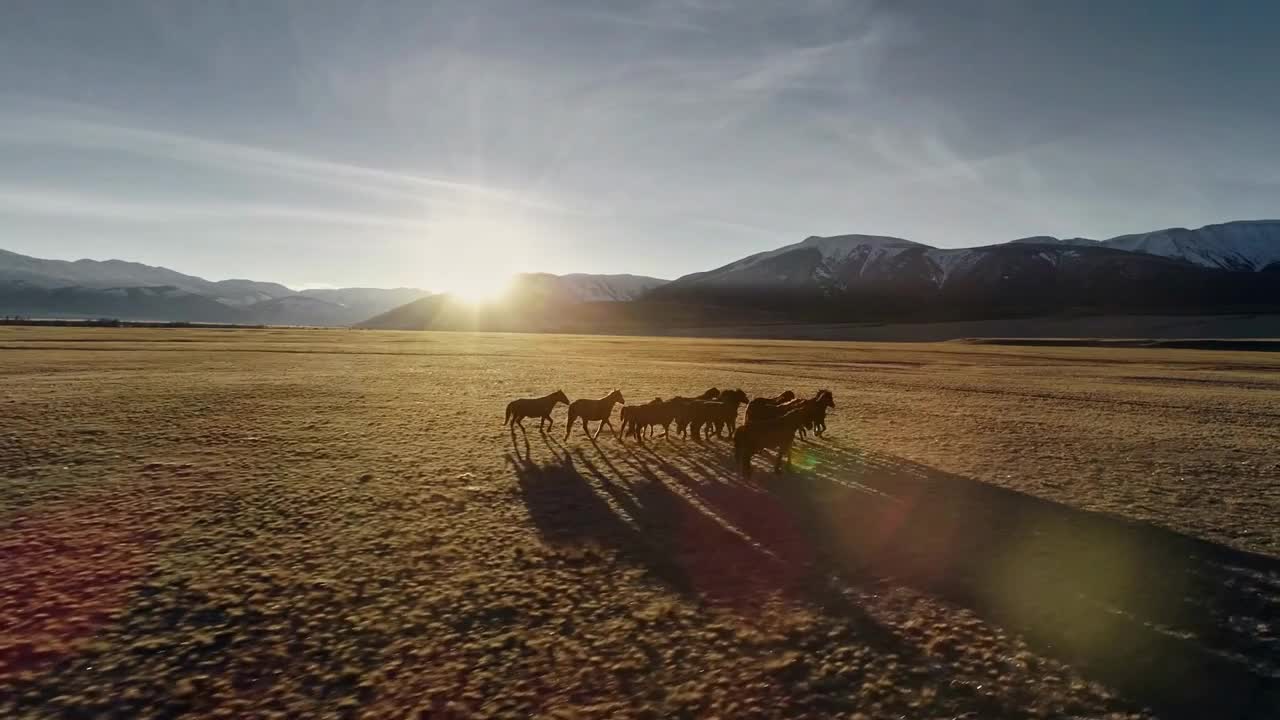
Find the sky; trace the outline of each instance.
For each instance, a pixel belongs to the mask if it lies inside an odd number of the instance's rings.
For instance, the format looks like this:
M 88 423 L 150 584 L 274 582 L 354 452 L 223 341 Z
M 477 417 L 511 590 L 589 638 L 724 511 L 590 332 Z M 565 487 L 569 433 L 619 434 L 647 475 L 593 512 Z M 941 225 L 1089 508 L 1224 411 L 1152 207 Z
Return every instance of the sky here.
M 1035 234 L 1093 237 L 1280 215 L 1279 4 L 1255 2 L 933 1 L 721 0 L 373 0 L 81 2 L 6 0 L 0 25 L 0 248 L 46 258 L 124 258 L 216 279 L 243 277 L 307 286 L 409 286 L 448 290 L 514 271 L 623 272 L 672 278 L 816 235 L 882 233 L 942 247 L 983 245 Z

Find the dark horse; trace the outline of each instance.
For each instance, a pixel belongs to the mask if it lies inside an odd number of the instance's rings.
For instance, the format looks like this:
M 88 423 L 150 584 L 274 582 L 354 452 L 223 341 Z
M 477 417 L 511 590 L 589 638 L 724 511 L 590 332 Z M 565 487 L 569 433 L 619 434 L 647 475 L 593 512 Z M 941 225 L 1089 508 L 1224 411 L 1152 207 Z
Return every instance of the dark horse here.
M 504 425 L 518 426 L 523 430 L 522 420 L 527 417 L 540 417 L 539 429 L 549 428 L 553 426 L 554 422 L 551 414 L 558 403 L 569 405 L 569 401 L 561 389 L 550 394 L 539 398 L 516 399 L 507 405 L 504 421 Z
M 784 464 L 788 469 L 791 465 L 790 454 L 797 430 L 811 417 L 811 412 L 806 406 L 795 406 L 781 416 L 766 418 L 753 418 L 738 429 L 734 436 L 734 454 L 735 462 L 743 479 L 750 479 L 752 472 L 751 461 L 755 455 L 767 449 L 776 449 L 777 455 L 773 471 L 779 474 L 783 472 Z
M 617 430 L 611 425 L 610 418 L 614 404 L 619 403 L 626 404 L 620 390 L 615 390 L 604 398 L 596 400 L 586 399 L 579 399 L 569 405 L 568 414 L 568 425 L 566 432 L 565 439 L 569 439 L 574 421 L 580 418 L 584 432 L 593 440 L 607 424 L 617 436 Z M 587 424 L 588 420 L 601 421 L 594 435 L 591 434 Z

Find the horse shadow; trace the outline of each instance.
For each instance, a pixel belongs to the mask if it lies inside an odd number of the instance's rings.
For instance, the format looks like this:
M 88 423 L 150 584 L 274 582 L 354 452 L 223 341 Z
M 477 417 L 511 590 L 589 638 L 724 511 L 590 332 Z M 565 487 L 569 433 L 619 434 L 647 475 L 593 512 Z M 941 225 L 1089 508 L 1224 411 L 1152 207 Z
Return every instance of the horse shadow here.
M 754 616 L 778 594 L 804 600 L 840 615 L 859 642 L 908 659 L 918 652 L 915 647 L 902 641 L 894 632 L 828 587 L 828 579 L 812 564 L 780 551 L 784 545 L 762 536 L 747 535 L 704 505 L 692 502 L 661 479 L 659 470 L 625 447 L 628 455 L 615 459 L 597 446 L 569 449 L 551 439 L 552 460 L 544 462 L 512 460 L 522 498 L 542 539 L 552 545 L 593 544 L 612 548 L 631 561 L 642 565 L 654 577 L 693 602 Z M 644 479 L 638 483 L 622 479 L 638 474 Z
M 941 596 L 1019 634 L 1041 651 L 1075 666 L 1127 697 L 1174 718 L 1272 718 L 1280 713 L 1280 559 L 1242 551 L 1139 521 L 1078 509 L 894 457 L 827 444 L 797 444 L 793 460 L 801 471 L 788 477 L 767 476 L 770 493 L 808 536 L 820 560 L 854 582 L 893 582 Z M 721 487 L 703 485 L 731 504 L 736 498 Z M 703 457 L 714 470 L 717 456 Z
M 565 532 L 565 526 L 607 528 L 614 544 L 642 557 L 658 576 L 685 592 L 732 605 L 774 590 L 798 595 L 834 612 L 852 613 L 878 641 L 909 657 L 894 633 L 864 614 L 821 578 L 835 577 L 854 586 L 897 584 L 940 597 L 1020 635 L 1038 651 L 1070 664 L 1134 702 L 1172 718 L 1272 718 L 1280 715 L 1280 561 L 1117 516 L 1082 510 L 897 458 L 827 443 L 798 443 L 793 455 L 796 471 L 783 477 L 759 472 L 755 483 L 738 480 L 724 445 L 688 443 L 659 447 L 623 447 L 612 458 L 600 449 L 565 451 L 555 465 L 520 476 L 527 506 L 545 537 Z M 566 494 L 589 513 L 567 516 L 554 509 Z M 560 488 L 548 498 L 541 487 L 548 472 Z

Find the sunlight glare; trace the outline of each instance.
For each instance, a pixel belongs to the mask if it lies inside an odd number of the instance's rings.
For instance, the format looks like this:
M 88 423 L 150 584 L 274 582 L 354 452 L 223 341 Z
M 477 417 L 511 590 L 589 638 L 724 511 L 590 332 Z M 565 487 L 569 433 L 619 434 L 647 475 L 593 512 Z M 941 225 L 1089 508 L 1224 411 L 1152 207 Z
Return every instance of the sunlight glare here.
M 536 235 L 530 224 L 515 216 L 508 215 L 500 217 L 493 216 L 482 218 L 454 218 L 437 224 L 440 236 L 456 239 L 447 250 L 447 258 L 438 258 L 431 269 L 436 275 L 433 284 L 436 289 L 466 303 L 477 306 L 501 300 L 511 288 L 516 274 L 526 269 L 529 261 L 528 248 L 535 244 Z
M 471 304 L 480 304 L 496 301 L 502 298 L 510 287 L 511 279 L 509 275 L 492 272 L 480 267 L 480 269 L 460 272 L 457 283 L 446 289 L 449 294 L 458 299 Z

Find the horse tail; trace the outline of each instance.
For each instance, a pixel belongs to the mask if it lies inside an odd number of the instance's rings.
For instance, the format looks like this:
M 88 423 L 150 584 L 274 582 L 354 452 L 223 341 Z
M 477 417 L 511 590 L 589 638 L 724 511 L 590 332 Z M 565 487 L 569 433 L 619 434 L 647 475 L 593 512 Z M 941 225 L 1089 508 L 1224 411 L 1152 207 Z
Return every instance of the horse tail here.
M 506 408 L 505 415 L 503 423 L 504 426 L 509 425 L 512 421 L 514 413 L 513 407 L 514 403 L 509 403 Z

